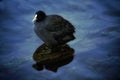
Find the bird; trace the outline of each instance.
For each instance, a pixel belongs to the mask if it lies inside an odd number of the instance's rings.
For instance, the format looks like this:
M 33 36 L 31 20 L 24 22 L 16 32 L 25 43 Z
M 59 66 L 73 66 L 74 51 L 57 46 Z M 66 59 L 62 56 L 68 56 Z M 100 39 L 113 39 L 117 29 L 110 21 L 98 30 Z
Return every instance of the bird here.
M 59 15 L 54 14 L 52 15 L 48 15 L 44 12 L 40 10 L 36 12 L 34 17 L 32 21 L 33 21 L 34 25 L 34 31 L 39 38 L 50 48 L 53 49 L 51 48 L 55 48 L 60 45 L 63 45 L 70 41 L 75 39 L 74 32 L 75 34 L 75 28 L 70 22 Z

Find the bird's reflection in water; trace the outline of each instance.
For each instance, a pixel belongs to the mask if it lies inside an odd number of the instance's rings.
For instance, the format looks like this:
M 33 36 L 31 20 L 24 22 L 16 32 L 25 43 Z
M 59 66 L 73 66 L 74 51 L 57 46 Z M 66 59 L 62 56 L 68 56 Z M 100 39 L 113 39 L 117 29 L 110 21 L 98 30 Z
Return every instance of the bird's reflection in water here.
M 39 71 L 43 70 L 45 67 L 45 69 L 50 70 L 54 72 L 57 72 L 58 68 L 63 66 L 69 63 L 73 60 L 74 54 L 74 50 L 73 49 L 69 47 L 70 46 L 66 44 L 66 45 L 61 46 L 57 48 L 57 51 L 49 53 L 47 53 L 49 49 L 47 48 L 45 44 L 42 45 L 36 49 L 35 53 L 33 55 L 33 59 L 35 60 L 36 64 L 33 65 L 33 69 L 34 68 Z

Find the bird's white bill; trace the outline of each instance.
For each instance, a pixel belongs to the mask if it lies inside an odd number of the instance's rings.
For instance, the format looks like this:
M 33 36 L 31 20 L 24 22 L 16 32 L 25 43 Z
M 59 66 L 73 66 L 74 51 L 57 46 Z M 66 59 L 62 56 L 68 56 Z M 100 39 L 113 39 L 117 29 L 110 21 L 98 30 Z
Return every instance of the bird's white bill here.
M 37 15 L 35 15 L 32 21 L 33 22 L 35 22 L 37 17 Z

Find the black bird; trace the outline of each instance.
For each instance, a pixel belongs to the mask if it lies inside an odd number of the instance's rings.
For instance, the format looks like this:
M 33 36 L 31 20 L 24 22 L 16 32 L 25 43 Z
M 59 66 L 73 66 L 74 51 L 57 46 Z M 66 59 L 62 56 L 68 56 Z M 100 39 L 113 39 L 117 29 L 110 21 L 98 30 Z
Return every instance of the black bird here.
M 65 44 L 70 41 L 75 39 L 74 35 L 73 34 L 75 31 L 75 29 L 73 25 L 68 21 L 62 17 L 58 15 L 47 15 L 42 11 L 37 11 L 35 16 L 33 20 L 34 24 L 35 25 L 34 30 L 38 37 L 43 40 L 48 47 L 51 48 L 61 45 Z

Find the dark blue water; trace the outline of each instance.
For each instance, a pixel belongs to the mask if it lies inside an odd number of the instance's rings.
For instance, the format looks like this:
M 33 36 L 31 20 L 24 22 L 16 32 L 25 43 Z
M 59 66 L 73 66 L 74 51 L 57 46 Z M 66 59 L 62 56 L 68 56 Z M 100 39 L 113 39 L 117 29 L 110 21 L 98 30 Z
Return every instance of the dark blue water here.
M 120 46 L 120 0 L 0 0 L 0 80 L 120 80 Z M 67 19 L 75 26 L 76 30 L 75 37 L 76 35 L 76 40 L 69 42 L 68 44 L 75 50 L 74 57 L 73 61 L 67 65 L 60 67 L 56 73 L 53 72 L 45 69 L 41 71 L 39 71 L 35 70 L 32 66 L 35 62 L 32 58 L 34 51 L 43 43 L 35 34 L 33 30 L 34 26 L 32 22 L 32 18 L 33 18 L 35 12 L 40 9 L 44 11 L 48 14 L 57 14 L 62 16 Z

